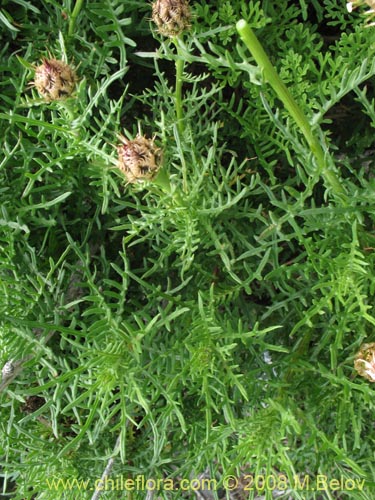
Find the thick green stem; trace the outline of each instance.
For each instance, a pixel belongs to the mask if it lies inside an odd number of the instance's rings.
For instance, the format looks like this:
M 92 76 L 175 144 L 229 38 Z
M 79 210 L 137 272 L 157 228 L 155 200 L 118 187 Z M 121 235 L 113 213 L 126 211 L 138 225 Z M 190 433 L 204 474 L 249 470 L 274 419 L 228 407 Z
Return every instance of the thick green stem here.
M 160 171 L 158 173 L 156 177 L 153 181 L 154 184 L 157 185 L 162 188 L 165 192 L 170 193 L 171 193 L 171 187 L 168 174 L 167 173 L 163 167 L 162 167 Z
M 59 106 L 67 113 L 69 121 L 72 122 L 73 122 L 76 117 L 72 106 L 70 100 L 62 100 L 58 102 Z
M 71 36 L 74 34 L 75 24 L 76 19 L 78 16 L 82 8 L 84 1 L 85 0 L 77 0 L 74 7 L 73 11 L 70 16 L 68 35 Z
M 184 60 L 181 56 L 177 40 L 174 40 L 177 49 L 176 70 L 175 98 L 175 103 L 177 124 L 178 130 L 181 135 L 184 130 L 183 118 L 182 95 L 183 76 L 184 66 Z
M 325 181 L 335 194 L 341 196 L 346 194 L 335 172 L 327 168 L 327 166 L 325 154 L 318 140 L 314 135 L 311 125 L 301 109 L 294 99 L 276 71 L 260 43 L 250 27 L 245 20 L 241 19 L 236 26 L 238 33 L 245 44 L 262 70 L 265 78 L 270 84 L 282 102 L 301 130 L 310 148 L 316 159 L 319 170 Z
M 180 194 L 178 191 L 174 192 L 172 191 L 172 187 L 170 182 L 168 173 L 167 172 L 163 166 L 160 171 L 158 173 L 156 177 L 152 182 L 152 184 L 162 189 L 163 192 L 168 194 L 171 195 L 176 205 L 182 205 L 182 199 Z

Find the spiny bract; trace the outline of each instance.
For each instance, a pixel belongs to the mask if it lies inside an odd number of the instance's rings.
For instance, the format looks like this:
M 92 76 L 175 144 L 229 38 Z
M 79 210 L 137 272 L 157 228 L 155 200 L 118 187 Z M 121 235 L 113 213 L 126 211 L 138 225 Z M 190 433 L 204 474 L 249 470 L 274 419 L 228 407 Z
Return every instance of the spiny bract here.
M 375 382 L 375 343 L 366 343 L 361 346 L 359 351 L 356 356 L 354 363 L 354 367 L 359 374 L 371 382 Z
M 189 5 L 187 0 L 157 0 L 153 3 L 152 10 L 152 18 L 158 28 L 158 30 L 162 35 L 173 38 L 179 35 L 190 27 L 190 21 L 191 17 Z
M 146 180 L 152 180 L 156 175 L 162 163 L 162 150 L 156 146 L 153 139 L 149 139 L 143 136 L 138 134 L 134 140 L 128 140 L 123 136 L 119 136 L 121 143 L 117 148 L 118 154 L 118 168 L 123 172 L 130 183 Z
M 75 88 L 76 80 L 76 76 L 74 70 L 67 64 L 61 60 L 44 58 L 42 64 L 35 68 L 35 73 L 34 84 L 41 96 L 48 101 L 63 99 L 70 96 Z

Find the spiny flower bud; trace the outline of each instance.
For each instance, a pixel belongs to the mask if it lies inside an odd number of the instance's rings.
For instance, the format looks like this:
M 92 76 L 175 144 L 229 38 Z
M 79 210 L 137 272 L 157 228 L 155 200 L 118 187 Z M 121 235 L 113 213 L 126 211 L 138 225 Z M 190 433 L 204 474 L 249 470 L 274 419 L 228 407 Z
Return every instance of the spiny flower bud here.
M 130 183 L 134 183 L 138 181 L 151 180 L 155 177 L 162 164 L 162 152 L 160 148 L 156 147 L 153 139 L 148 139 L 143 136 L 138 134 L 134 140 L 128 140 L 123 136 L 119 136 L 121 143 L 117 148 L 118 154 L 118 160 L 117 167 L 123 172 Z
M 44 58 L 42 64 L 35 69 L 35 78 L 33 83 L 40 95 L 48 101 L 52 101 L 62 99 L 70 96 L 74 90 L 77 78 L 74 71 L 69 65 L 62 61 L 54 59 L 50 59 Z
M 190 23 L 191 15 L 188 0 L 156 0 L 152 6 L 152 19 L 158 27 L 158 31 L 163 35 L 169 37 L 175 37 L 179 35 L 190 27 Z
M 356 356 L 354 363 L 354 367 L 359 374 L 371 382 L 375 382 L 375 343 L 366 343 L 361 346 L 359 351 Z

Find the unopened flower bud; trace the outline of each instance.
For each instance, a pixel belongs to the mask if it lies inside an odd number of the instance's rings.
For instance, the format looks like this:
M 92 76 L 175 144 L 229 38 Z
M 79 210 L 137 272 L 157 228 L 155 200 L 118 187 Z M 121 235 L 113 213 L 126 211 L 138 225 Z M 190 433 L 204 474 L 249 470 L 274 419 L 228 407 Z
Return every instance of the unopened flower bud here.
M 77 78 L 75 73 L 69 65 L 62 61 L 54 59 L 47 59 L 45 58 L 40 66 L 36 67 L 35 72 L 34 84 L 40 95 L 48 101 L 60 100 L 70 96 L 74 90 Z
M 118 155 L 118 168 L 123 172 L 130 183 L 134 183 L 138 181 L 151 180 L 155 177 L 162 164 L 162 150 L 156 146 L 153 139 L 148 139 L 143 136 L 138 134 L 134 140 L 129 140 L 122 136 L 119 137 L 121 144 L 117 147 Z
M 367 344 L 363 344 L 360 349 L 356 356 L 354 363 L 354 367 L 359 374 L 371 382 L 375 382 L 375 343 L 371 343 Z
M 158 31 L 163 35 L 169 37 L 175 37 L 179 35 L 190 27 L 190 23 L 191 15 L 188 0 L 156 0 L 152 6 L 152 19 L 158 27 Z

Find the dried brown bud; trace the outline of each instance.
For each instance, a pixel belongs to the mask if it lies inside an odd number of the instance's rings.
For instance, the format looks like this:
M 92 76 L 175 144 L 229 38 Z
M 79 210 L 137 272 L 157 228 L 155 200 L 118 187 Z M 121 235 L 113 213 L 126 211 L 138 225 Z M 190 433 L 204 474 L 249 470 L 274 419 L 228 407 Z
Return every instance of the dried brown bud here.
M 158 27 L 158 31 L 163 35 L 169 37 L 175 37 L 179 35 L 190 27 L 190 23 L 191 15 L 188 0 L 156 0 L 152 6 L 152 19 Z
M 71 95 L 75 87 L 76 81 L 76 76 L 74 71 L 69 65 L 62 61 L 54 59 L 46 59 L 45 57 L 42 64 L 35 69 L 35 75 L 34 84 L 40 95 L 48 101 L 63 99 Z
M 375 343 L 371 343 L 367 344 L 363 344 L 360 349 L 356 356 L 354 363 L 354 367 L 359 374 L 371 382 L 375 382 Z
M 130 183 L 147 180 L 152 180 L 156 175 L 161 166 L 162 160 L 162 152 L 160 148 L 156 147 L 153 139 L 148 139 L 145 137 L 138 134 L 134 140 L 127 140 L 124 136 L 120 136 L 121 144 L 117 147 L 118 155 L 118 168 L 123 172 Z

